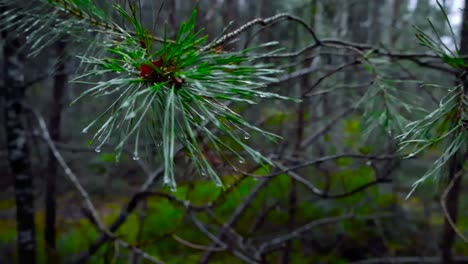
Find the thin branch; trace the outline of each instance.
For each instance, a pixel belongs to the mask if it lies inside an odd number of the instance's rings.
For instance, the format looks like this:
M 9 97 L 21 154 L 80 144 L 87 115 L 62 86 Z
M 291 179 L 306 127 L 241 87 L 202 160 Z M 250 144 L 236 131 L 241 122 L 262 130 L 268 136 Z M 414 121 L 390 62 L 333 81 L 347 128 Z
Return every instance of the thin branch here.
M 151 263 L 160 264 L 164 264 L 166 263 L 157 259 L 140 249 L 132 245 L 131 245 L 124 241 L 119 239 L 117 239 L 116 242 L 122 246 L 130 250 L 135 254 L 140 256 L 146 260 L 150 261 Z
M 60 165 L 63 169 L 67 177 L 72 183 L 78 191 L 83 200 L 86 207 L 92 220 L 91 222 L 95 224 L 99 231 L 116 241 L 117 243 L 126 248 L 141 256 L 152 263 L 159 264 L 164 264 L 164 262 L 158 260 L 153 257 L 140 249 L 130 245 L 126 242 L 119 239 L 113 234 L 107 230 L 100 217 L 96 208 L 92 202 L 89 195 L 79 181 L 78 178 L 65 161 L 63 157 L 57 149 L 54 143 L 51 138 L 44 119 L 40 115 L 34 108 L 32 110 L 38 122 L 40 128 L 49 148 L 56 159 Z
M 77 152 L 81 152 L 96 153 L 95 149 L 90 147 L 76 145 L 67 143 L 53 141 L 54 145 L 59 149 L 63 151 L 67 151 L 73 153 Z M 148 176 L 152 174 L 152 170 L 149 168 L 147 164 L 140 159 L 139 160 L 135 160 L 135 162 L 141 169 Z M 127 149 L 124 149 L 124 152 L 131 156 L 132 154 L 133 156 L 133 152 Z M 108 146 L 102 146 L 105 148 Z M 111 147 L 109 147 L 110 151 Z
M 347 63 L 342 64 L 328 72 L 319 78 L 317 80 L 314 84 L 310 86 L 307 90 L 303 92 L 302 97 L 304 97 L 306 96 L 315 88 L 322 82 L 329 77 L 339 72 L 348 67 L 360 64 L 361 62 L 358 60 L 354 60 L 354 61 Z
M 371 81 L 366 83 L 364 83 L 353 85 L 347 85 L 333 86 L 332 88 L 321 90 L 309 94 L 306 96 L 310 97 L 322 95 L 325 95 L 333 92 L 337 90 L 341 90 L 341 89 L 350 91 L 354 89 L 368 87 L 374 84 L 374 80 Z
M 297 57 L 302 54 L 315 49 L 321 47 L 321 44 L 316 42 L 311 44 L 299 50 L 294 52 L 282 53 L 277 54 L 259 55 L 255 57 L 257 58 L 278 59 L 285 58 L 293 58 Z
M 59 5 L 57 6 L 60 10 L 77 19 L 85 21 L 90 25 L 100 29 L 104 32 L 108 34 L 112 34 L 112 32 L 119 33 L 124 32 L 133 36 L 138 36 L 137 32 L 132 31 L 128 31 L 123 29 L 116 24 L 100 21 L 94 18 L 89 16 L 79 9 L 74 7 L 66 1 L 56 0 Z M 166 42 L 169 43 L 175 43 L 175 41 L 154 36 L 148 33 L 146 37 L 147 37 L 154 41 L 162 43 Z M 99 32 L 98 29 L 95 31 Z
M 444 215 L 450 225 L 459 238 L 462 239 L 463 242 L 468 243 L 468 238 L 463 235 L 463 234 L 458 228 L 448 211 L 446 203 L 447 197 L 453 187 L 455 182 L 462 176 L 464 171 L 460 170 L 450 182 L 444 191 L 441 197 L 440 202 Z
M 116 220 L 111 225 L 109 229 L 114 232 L 125 222 L 141 200 L 149 195 L 159 195 L 176 202 L 180 205 L 183 205 L 191 209 L 201 209 L 205 207 L 198 207 L 198 208 L 192 205 L 188 202 L 179 200 L 171 195 L 167 194 L 162 195 L 162 193 L 148 192 L 149 187 L 160 177 L 163 175 L 164 167 L 162 166 L 149 175 L 147 180 L 141 188 L 135 193 L 132 196 L 127 204 L 123 206 Z M 105 243 L 111 238 L 102 233 L 88 248 L 88 250 L 79 255 L 74 263 L 86 263 L 91 256 Z M 223 202 L 226 198 L 227 194 L 235 190 L 236 186 L 244 180 L 247 176 L 241 176 L 238 180 L 228 187 L 226 191 L 222 193 L 215 203 L 209 203 L 205 206 L 210 207 Z M 181 148 L 175 151 L 176 153 L 180 152 Z
M 202 222 L 196 218 L 196 216 L 189 210 L 187 214 L 190 218 L 190 219 L 195 225 L 198 229 L 213 241 L 213 243 L 214 243 L 218 244 L 227 249 L 229 247 L 222 240 L 208 230 Z M 233 254 L 240 259 L 245 261 L 246 263 L 250 263 L 257 264 L 258 262 L 254 260 L 242 253 L 234 249 L 233 250 Z M 203 263 L 202 260 L 200 260 L 200 263 Z M 206 248 L 208 249 L 212 246 L 210 246 Z M 205 251 L 208 252 L 212 252 L 210 251 Z
M 223 251 L 227 249 L 224 247 L 218 248 L 220 247 L 212 247 L 196 244 L 188 241 L 174 234 L 173 233 L 172 238 L 181 244 L 190 248 L 200 250 L 219 251 Z
M 250 21 L 243 25 L 237 29 L 222 36 L 217 40 L 210 44 L 200 49 L 200 51 L 205 51 L 221 45 L 224 43 L 233 39 L 248 29 L 256 25 L 267 26 L 280 20 L 285 20 L 283 19 L 294 21 L 300 24 L 309 32 L 316 43 L 320 42 L 314 31 L 305 21 L 298 17 L 285 13 L 281 13 L 274 16 L 267 18 L 258 18 Z
M 308 231 L 313 228 L 321 225 L 332 224 L 345 220 L 351 219 L 366 220 L 371 220 L 377 218 L 386 218 L 394 216 L 394 213 L 383 213 L 374 215 L 364 216 L 357 216 L 352 213 L 349 213 L 344 215 L 336 217 L 323 218 L 318 220 L 314 220 L 288 233 L 269 240 L 261 244 L 258 248 L 258 252 L 256 253 L 256 257 L 259 258 L 267 251 L 271 248 L 275 246 L 283 243 L 287 241 L 295 239 L 299 237 L 304 233 Z
M 417 256 L 413 257 L 413 256 L 404 257 L 406 256 L 403 256 L 399 257 L 386 257 L 369 259 L 358 261 L 351 262 L 348 264 L 379 264 L 392 263 L 390 264 L 399 263 L 403 263 L 407 264 L 414 263 L 420 264 L 421 263 L 440 263 L 440 257 L 436 256 L 435 257 Z M 461 256 L 459 257 L 454 257 L 454 260 L 461 263 L 465 263 L 468 262 L 468 257 Z
M 42 132 L 43 137 L 52 153 L 63 169 L 67 177 L 70 181 L 75 187 L 78 191 L 80 195 L 83 200 L 86 207 L 89 211 L 95 222 L 100 230 L 106 230 L 105 226 L 102 222 L 96 208 L 92 202 L 89 195 L 79 181 L 77 176 L 73 172 L 57 149 L 51 138 L 46 125 L 45 121 L 35 109 L 32 110 L 38 122 L 40 128 Z
M 232 226 L 236 223 L 242 214 L 250 205 L 261 190 L 267 186 L 271 179 L 261 179 L 260 182 L 251 189 L 249 194 L 245 197 L 241 204 L 239 204 L 229 218 L 224 224 L 222 228 L 219 231 L 216 237 L 219 239 L 222 239 L 226 231 Z M 205 251 L 201 258 L 200 263 L 207 263 L 211 257 L 212 251 Z
M 283 76 L 277 80 L 269 83 L 268 86 L 276 85 L 284 82 L 289 81 L 293 79 L 298 78 L 311 73 L 317 71 L 317 67 L 315 66 L 311 66 L 306 68 L 305 68 L 295 71 L 284 76 Z
M 391 179 L 383 178 L 378 178 L 375 180 L 366 183 L 346 192 L 337 194 L 330 194 L 321 190 L 308 180 L 293 171 L 289 170 L 284 166 L 276 162 L 275 165 L 284 171 L 288 170 L 288 174 L 292 179 L 301 183 L 309 189 L 313 195 L 325 199 L 339 199 L 348 197 L 360 192 L 373 186 L 384 183 L 388 183 L 392 181 Z M 279 176 L 283 173 L 278 173 Z
M 268 177 L 275 176 L 279 174 L 285 173 L 296 170 L 315 165 L 326 162 L 327 161 L 335 160 L 343 158 L 364 159 L 365 160 L 376 160 L 381 161 L 399 159 L 403 158 L 403 156 L 393 155 L 382 155 L 374 156 L 376 155 L 371 155 L 355 154 L 352 153 L 348 154 L 343 154 L 327 156 L 321 157 L 313 160 L 307 161 L 304 162 L 298 165 L 292 167 L 288 167 L 281 171 L 275 173 L 271 175 L 261 176 L 259 177 Z
M 190 209 L 187 213 L 190 219 L 201 232 L 203 233 L 215 243 L 219 245 L 219 246 L 223 248 L 227 248 L 227 245 L 222 241 L 215 235 L 209 231 L 208 230 L 200 220 L 199 221 Z M 209 246 L 206 248 L 210 248 L 213 246 Z
M 344 110 L 334 118 L 330 120 L 330 122 L 320 130 L 308 138 L 307 138 L 302 142 L 300 147 L 302 150 L 312 143 L 314 142 L 326 133 L 344 117 L 349 114 L 352 113 L 356 106 L 350 106 Z

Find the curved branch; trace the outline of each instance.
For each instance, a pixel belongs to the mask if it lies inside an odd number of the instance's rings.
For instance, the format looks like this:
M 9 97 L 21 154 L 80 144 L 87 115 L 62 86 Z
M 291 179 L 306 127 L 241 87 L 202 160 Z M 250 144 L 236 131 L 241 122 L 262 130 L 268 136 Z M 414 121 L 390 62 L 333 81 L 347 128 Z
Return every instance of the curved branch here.
M 278 21 L 283 20 L 290 20 L 298 23 L 301 25 L 309 32 L 316 43 L 321 43 L 315 32 L 305 21 L 298 17 L 285 13 L 281 13 L 274 16 L 267 18 L 258 18 L 250 21 L 243 25 L 237 29 L 222 36 L 217 40 L 206 46 L 199 51 L 205 51 L 221 45 L 224 43 L 233 39 L 248 29 L 256 25 L 267 26 Z
M 372 220 L 378 218 L 386 218 L 394 216 L 394 213 L 383 213 L 374 215 L 364 216 L 357 216 L 352 213 L 348 213 L 348 214 L 336 217 L 323 218 L 318 220 L 314 220 L 294 230 L 293 231 L 269 240 L 265 242 L 260 245 L 256 254 L 256 257 L 260 259 L 263 254 L 271 248 L 290 240 L 296 239 L 304 233 L 308 231 L 313 228 L 321 225 L 332 224 L 345 220 L 351 219 L 368 220 Z

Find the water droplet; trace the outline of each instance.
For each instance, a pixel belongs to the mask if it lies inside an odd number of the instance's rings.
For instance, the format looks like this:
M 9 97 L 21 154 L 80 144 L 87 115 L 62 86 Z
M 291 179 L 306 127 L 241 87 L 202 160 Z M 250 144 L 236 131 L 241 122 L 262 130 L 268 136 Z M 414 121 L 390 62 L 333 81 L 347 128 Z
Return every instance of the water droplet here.
M 413 153 L 410 153 L 410 155 L 409 153 L 407 157 L 410 158 L 415 156 L 417 154 Z
M 263 94 L 259 94 L 259 97 L 264 98 L 267 96 Z
M 206 172 L 202 171 L 201 174 L 202 176 L 206 176 L 207 175 Z
M 96 149 L 95 147 L 95 152 L 98 153 L 99 153 L 101 152 L 101 148 L 97 147 Z
M 84 134 L 88 133 L 88 128 L 86 128 L 82 130 L 83 135 Z
M 241 158 L 240 160 L 239 158 L 239 163 L 243 164 L 244 162 L 245 164 L 245 159 Z
M 136 116 L 135 112 L 132 112 L 130 113 L 124 118 L 125 120 L 132 119 Z
M 140 160 L 140 157 L 136 155 L 134 155 L 133 158 L 134 161 L 136 161 Z
M 246 133 L 244 135 L 244 139 L 248 140 L 250 138 L 250 134 Z
M 216 181 L 215 186 L 218 187 L 222 187 L 223 186 L 222 182 L 218 181 Z
M 367 166 L 371 166 L 372 164 L 372 163 L 369 159 L 366 163 Z
M 164 177 L 163 184 L 164 182 L 164 185 L 170 184 L 168 183 L 170 182 L 168 177 Z

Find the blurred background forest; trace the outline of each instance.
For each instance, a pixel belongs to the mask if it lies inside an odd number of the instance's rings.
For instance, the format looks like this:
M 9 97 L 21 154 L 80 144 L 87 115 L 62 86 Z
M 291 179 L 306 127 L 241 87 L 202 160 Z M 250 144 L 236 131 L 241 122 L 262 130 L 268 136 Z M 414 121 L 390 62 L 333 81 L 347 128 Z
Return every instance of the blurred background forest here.
M 279 13 L 287 13 L 301 18 L 325 44 L 311 47 L 317 40 L 306 28 L 292 19 L 250 28 L 219 49 L 233 51 L 277 40 L 285 57 L 268 57 L 265 61 L 284 71 L 265 90 L 303 100 L 298 102 L 259 98 L 256 105 L 232 104 L 232 109 L 254 124 L 283 138 L 276 143 L 266 140 L 258 132 L 240 133 L 247 143 L 273 160 L 275 165 L 260 166 L 250 159 L 235 160 L 236 169 L 231 168 L 206 145 L 203 151 L 222 178 L 226 188 L 219 188 L 210 180 L 195 173 L 189 156 L 180 150 L 175 157 L 178 188 L 175 192 L 164 186 L 161 175 L 164 169 L 158 143 L 140 142 L 148 151 L 138 157 L 133 157 L 130 143 L 117 163 L 113 145 L 104 145 L 100 150 L 90 143 L 92 135 L 81 132 L 89 123 L 110 105 L 113 97 L 85 98 L 70 105 L 85 89 L 84 85 L 68 82 L 75 77 L 83 47 L 65 36 L 33 57 L 18 56 L 24 65 L 24 96 L 22 100 L 28 109 L 35 109 L 37 116 L 27 110 L 17 119 L 25 126 L 26 163 L 19 165 L 34 181 L 32 192 L 35 236 L 36 263 L 354 263 L 468 263 L 468 244 L 463 236 L 468 234 L 468 198 L 465 191 L 467 178 L 458 177 L 457 193 L 452 194 L 445 176 L 438 180 L 428 179 L 406 200 L 413 184 L 425 174 L 444 151 L 438 146 L 407 158 L 408 152 L 400 151 L 396 137 L 404 132 L 406 124 L 437 108 L 440 101 L 457 80 L 458 73 L 426 47 L 420 45 L 416 35 L 418 29 L 434 37 L 434 27 L 445 44 L 453 49 L 458 45 L 464 51 L 462 33 L 464 0 L 441 0 L 454 31 L 453 37 L 443 12 L 434 0 L 202 0 L 198 1 L 176 0 L 140 0 L 136 1 L 141 22 L 157 36 L 162 37 L 166 28 L 168 37 L 172 38 L 181 24 L 189 19 L 194 7 L 198 8 L 196 26 L 213 41 L 232 21 L 229 32 L 258 17 L 267 18 Z M 15 174 L 8 149 L 11 138 L 7 136 L 7 100 L 3 100 L 0 119 L 0 263 L 19 263 L 15 187 Z M 91 213 L 83 204 L 79 193 L 66 177 L 70 173 L 77 177 L 114 237 L 104 233 L 93 223 Z M 2 41 L 0 88 L 9 87 L 8 72 L 11 41 L 4 32 Z M 445 199 L 450 214 L 455 218 L 456 231 L 448 221 L 441 206 Z M 51 140 L 46 137 L 37 117 L 46 121 Z M 66 165 L 58 163 L 50 143 L 54 145 Z M 154 181 L 151 187 L 144 185 L 151 177 Z M 466 167 L 466 154 L 460 163 Z M 125 6 L 127 1 L 116 1 Z

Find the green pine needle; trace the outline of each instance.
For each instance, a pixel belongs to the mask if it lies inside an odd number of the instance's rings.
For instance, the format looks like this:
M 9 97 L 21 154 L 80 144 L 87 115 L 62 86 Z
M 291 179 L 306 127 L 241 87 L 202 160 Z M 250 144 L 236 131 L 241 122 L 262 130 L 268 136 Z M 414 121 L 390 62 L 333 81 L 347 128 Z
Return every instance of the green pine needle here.
M 161 44 L 150 46 L 145 42 L 150 38 L 134 16 L 117 7 L 117 12 L 130 21 L 139 33 L 135 35 L 120 32 L 107 49 L 107 56 L 103 58 L 83 57 L 83 61 L 91 65 L 92 70 L 79 77 L 74 81 L 92 85 L 78 99 L 88 95 L 99 97 L 119 94 L 106 111 L 85 128 L 85 133 L 94 126 L 95 130 L 94 140 L 98 151 L 104 143 L 116 143 L 116 152 L 121 153 L 125 145 L 131 142 L 134 146 L 134 159 L 140 158 L 139 144 L 151 139 L 156 147 L 162 144 L 162 152 L 165 168 L 164 181 L 172 190 L 176 190 L 175 168 L 174 159 L 176 144 L 182 145 L 200 174 L 210 177 L 218 186 L 222 186 L 222 182 L 214 169 L 203 145 L 207 143 L 225 162 L 232 165 L 227 153 L 232 153 L 241 164 L 246 160 L 241 153 L 245 152 L 256 162 L 263 164 L 271 162 L 259 152 L 248 146 L 245 139 L 250 137 L 249 131 L 260 133 L 272 140 L 279 137 L 251 124 L 227 106 L 232 102 L 255 104 L 260 98 L 291 99 L 277 94 L 260 90 L 270 82 L 275 81 L 274 75 L 280 72 L 270 65 L 254 62 L 257 58 L 248 55 L 249 51 L 229 52 L 199 49 L 205 44 L 207 38 L 195 30 L 196 9 L 187 23 L 182 24 L 174 41 L 165 41 Z M 230 138 L 228 143 L 224 137 Z M 106 76 L 113 77 L 106 80 Z M 93 82 L 97 78 L 101 81 Z

